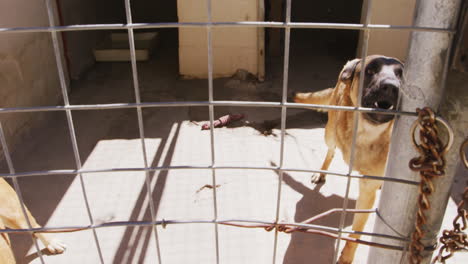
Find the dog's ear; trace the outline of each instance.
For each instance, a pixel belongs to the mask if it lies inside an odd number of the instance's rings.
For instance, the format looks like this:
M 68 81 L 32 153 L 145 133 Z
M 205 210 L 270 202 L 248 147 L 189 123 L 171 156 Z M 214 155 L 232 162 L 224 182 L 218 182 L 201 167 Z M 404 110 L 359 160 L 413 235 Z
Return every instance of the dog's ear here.
M 352 80 L 353 77 L 357 66 L 361 60 L 362 59 L 354 59 L 352 60 L 347 62 L 340 73 L 339 80 L 342 81 L 346 82 Z

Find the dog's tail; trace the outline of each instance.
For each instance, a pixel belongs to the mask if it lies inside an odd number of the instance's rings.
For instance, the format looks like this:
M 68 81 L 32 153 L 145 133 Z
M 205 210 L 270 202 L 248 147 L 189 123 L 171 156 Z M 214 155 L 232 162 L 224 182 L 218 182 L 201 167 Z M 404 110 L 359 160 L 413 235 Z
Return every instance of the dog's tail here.
M 297 103 L 314 104 L 329 105 L 331 100 L 334 89 L 335 88 L 330 88 L 316 92 L 306 93 L 297 93 L 294 98 L 294 101 Z M 321 109 L 317 109 L 317 111 L 322 111 L 326 112 L 328 110 Z

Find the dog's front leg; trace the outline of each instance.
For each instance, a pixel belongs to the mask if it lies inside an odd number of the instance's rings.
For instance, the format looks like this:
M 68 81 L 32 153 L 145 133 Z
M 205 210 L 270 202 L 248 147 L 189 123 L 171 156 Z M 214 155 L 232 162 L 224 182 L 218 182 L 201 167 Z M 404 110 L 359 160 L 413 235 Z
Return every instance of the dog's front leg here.
M 334 147 L 332 148 L 329 147 L 327 152 L 326 157 L 322 165 L 321 170 L 328 170 L 330 164 L 333 159 L 335 153 L 335 149 Z M 323 183 L 326 181 L 326 174 L 324 173 L 315 173 L 312 177 L 311 182 L 316 184 Z
M 381 185 L 381 181 L 362 179 L 359 182 L 359 195 L 356 206 L 356 209 L 371 209 L 375 201 L 376 192 Z M 346 242 L 345 246 L 342 251 L 338 263 L 341 264 L 352 264 L 354 257 L 358 244 L 351 242 Z M 355 231 L 363 231 L 363 230 L 368 218 L 369 213 L 357 213 L 354 215 L 352 229 Z M 359 239 L 361 235 L 355 234 L 351 234 L 350 237 L 354 238 Z

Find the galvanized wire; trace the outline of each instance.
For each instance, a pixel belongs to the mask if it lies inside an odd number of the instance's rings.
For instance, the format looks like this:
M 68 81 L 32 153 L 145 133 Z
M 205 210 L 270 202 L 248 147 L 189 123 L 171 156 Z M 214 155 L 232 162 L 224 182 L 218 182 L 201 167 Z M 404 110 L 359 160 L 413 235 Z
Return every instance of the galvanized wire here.
M 280 153 L 279 166 L 283 168 L 284 162 L 284 149 L 287 111 L 287 107 L 284 105 L 287 101 L 288 84 L 289 76 L 289 65 L 290 43 L 290 28 L 285 28 L 284 42 L 285 40 L 284 49 L 283 72 L 282 94 L 281 101 L 281 122 Z M 283 171 L 279 171 L 278 176 L 278 185 L 276 206 L 275 223 L 279 221 L 280 210 L 283 179 Z M 278 229 L 275 229 L 274 241 L 273 250 L 273 256 L 272 263 L 275 264 L 277 255 L 278 245 Z M 286 0 L 286 23 L 291 22 L 291 0 Z
M 313 224 L 290 222 L 272 222 L 253 219 L 233 219 L 209 220 L 203 219 L 181 220 L 173 219 L 169 220 L 165 219 L 160 220 L 152 221 L 116 221 L 100 223 L 99 224 L 75 226 L 62 226 L 46 227 L 26 229 L 0 229 L 0 233 L 7 233 L 21 234 L 27 232 L 59 233 L 76 232 L 92 229 L 100 228 L 126 226 L 148 226 L 157 225 L 166 228 L 170 225 L 181 224 L 205 224 L 244 223 L 273 226 L 272 227 L 281 225 L 293 228 L 332 232 L 336 233 L 357 234 L 373 237 L 371 236 L 381 237 L 394 240 L 403 241 L 409 241 L 409 238 L 382 234 L 372 233 L 360 231 L 344 230 L 340 230 L 337 228 L 326 226 Z M 242 226 L 247 228 L 249 226 Z
M 418 181 L 414 181 L 397 178 L 381 176 L 363 175 L 351 174 L 325 170 L 304 169 L 283 167 L 273 167 L 251 166 L 208 166 L 166 166 L 142 168 L 119 168 L 97 169 L 65 170 L 52 170 L 36 171 L 8 173 L 0 173 L 0 177 L 4 178 L 19 177 L 30 177 L 50 175 L 70 175 L 82 173 L 92 173 L 115 172 L 144 171 L 157 171 L 180 170 L 189 170 L 198 169 L 196 170 L 210 169 L 214 168 L 218 170 L 221 169 L 225 170 L 230 169 L 268 170 L 272 170 L 278 172 L 296 172 L 319 173 L 342 177 L 347 177 L 359 179 L 366 179 L 380 181 L 389 181 L 416 186 L 420 185 Z
M 366 59 L 368 51 L 369 33 L 370 33 L 367 28 L 363 33 L 363 41 L 361 51 L 361 69 L 359 79 L 358 89 L 357 106 L 361 106 L 361 105 L 365 75 L 365 71 L 364 68 L 366 64 Z M 359 124 L 359 119 L 358 112 L 354 112 L 353 115 L 354 120 L 353 127 L 351 149 L 349 164 L 348 174 L 350 175 L 353 170 L 354 161 L 356 153 L 355 148 L 356 147 L 357 135 Z M 340 230 L 344 228 L 344 223 L 346 215 L 346 211 L 348 204 L 350 187 L 352 178 L 348 177 L 346 185 L 345 196 L 343 202 L 343 211 L 340 218 L 339 228 Z M 367 9 L 365 15 L 365 21 L 364 25 L 368 25 L 370 22 L 371 14 L 372 0 L 368 0 L 367 5 Z M 337 261 L 339 249 L 341 241 L 341 233 L 340 233 L 337 240 L 332 263 L 334 263 Z
M 139 86 L 138 71 L 136 60 L 135 41 L 133 28 L 128 28 L 128 32 L 130 53 L 130 57 L 135 98 L 136 104 L 141 104 L 141 99 Z M 142 109 L 140 105 L 136 107 L 137 112 L 137 116 L 140 140 L 141 142 L 143 159 L 145 168 L 149 168 L 145 139 L 144 126 Z M 156 221 L 156 215 L 152 189 L 151 179 L 149 170 L 145 170 L 145 182 L 147 190 L 147 197 L 149 201 L 149 207 L 152 221 Z M 156 251 L 159 264 L 163 263 L 161 262 L 160 244 L 156 224 L 153 228 L 155 239 Z M 125 0 L 125 7 L 127 23 L 132 24 L 132 16 L 130 0 Z
M 52 42 L 54 51 L 55 59 L 57 65 L 57 69 L 59 77 L 61 91 L 65 106 L 70 106 L 68 95 L 68 91 L 67 87 L 64 67 L 62 61 L 62 53 L 60 48 L 58 36 L 56 31 L 51 31 Z M 77 142 L 76 135 L 71 110 L 65 110 L 69 132 L 73 150 L 75 162 L 77 169 L 81 169 L 82 165 Z M 85 186 L 84 179 L 82 174 L 78 174 L 79 179 L 83 197 L 85 204 L 89 221 L 92 226 L 94 222 Z M 50 26 L 55 26 L 55 5 L 50 1 L 52 0 L 47 0 L 46 3 L 48 18 Z M 96 247 L 101 264 L 104 264 L 103 256 L 96 230 L 92 228 L 92 231 Z
M 371 24 L 333 23 L 294 22 L 285 23 L 283 22 L 259 21 L 244 21 L 236 22 L 226 21 L 224 22 L 187 22 L 139 23 L 123 24 L 119 23 L 111 24 L 93 24 L 71 25 L 61 26 L 39 27 L 12 27 L 0 28 L 0 34 L 5 33 L 27 33 L 80 31 L 97 30 L 126 30 L 130 28 L 135 29 L 177 28 L 189 28 L 212 27 L 220 28 L 225 27 L 237 27 L 287 28 L 331 29 L 356 30 L 371 30 L 376 31 L 380 30 L 391 31 L 418 31 L 442 33 L 455 34 L 455 30 L 443 28 L 410 26 L 401 26 L 385 24 Z
M 360 234 L 374 236 L 384 236 L 379 234 L 343 230 L 344 220 L 349 192 L 350 178 L 400 182 L 416 186 L 420 183 L 401 179 L 368 175 L 352 175 L 352 168 L 358 123 L 357 113 L 368 112 L 396 115 L 417 116 L 414 112 L 395 111 L 361 107 L 359 102 L 357 107 L 333 106 L 287 103 L 290 32 L 292 28 L 331 29 L 357 30 L 364 31 L 363 59 L 360 63 L 364 64 L 367 51 L 367 40 L 370 31 L 382 30 L 391 31 L 417 31 L 434 32 L 453 35 L 455 31 L 451 29 L 428 27 L 402 26 L 375 24 L 370 24 L 370 2 L 368 8 L 367 16 L 364 24 L 291 22 L 291 0 L 287 0 L 286 7 L 286 22 L 257 21 L 225 22 L 212 22 L 211 15 L 211 0 L 207 0 L 208 22 L 146 23 L 133 23 L 131 16 L 130 0 L 125 0 L 125 7 L 127 18 L 127 24 L 96 24 L 56 26 L 54 20 L 54 7 L 49 0 L 47 6 L 50 27 L 22 27 L 0 28 L 0 34 L 13 34 L 47 32 L 51 33 L 58 70 L 61 89 L 64 102 L 64 106 L 16 107 L 0 108 L 0 114 L 27 112 L 64 111 L 66 114 L 77 170 L 53 170 L 22 172 L 18 173 L 10 168 L 10 173 L 0 174 L 4 178 L 13 178 L 15 183 L 17 177 L 47 175 L 78 174 L 88 214 L 91 225 L 73 228 L 92 229 L 101 264 L 104 262 L 98 238 L 95 229 L 110 226 L 154 226 L 158 258 L 161 263 L 158 235 L 156 225 L 164 227 L 168 224 L 187 223 L 210 223 L 215 225 L 216 257 L 216 262 L 219 263 L 219 249 L 218 224 L 224 224 L 230 221 L 260 223 L 278 226 L 279 218 L 282 188 L 282 174 L 287 171 L 310 172 L 323 172 L 331 175 L 347 177 L 347 186 L 339 228 L 330 228 L 321 226 L 289 223 L 298 227 L 319 229 L 337 232 L 338 236 L 334 259 L 336 259 L 341 233 Z M 174 170 L 179 169 L 208 169 L 212 171 L 212 184 L 216 186 L 216 169 L 237 169 L 270 170 L 278 172 L 278 186 L 275 222 L 271 223 L 248 220 L 218 220 L 216 187 L 213 190 L 214 221 L 157 221 L 151 191 L 151 183 L 149 175 L 150 171 Z M 278 28 L 285 28 L 285 47 L 283 71 L 283 85 L 281 102 L 218 101 L 214 100 L 213 93 L 213 87 L 212 28 L 228 28 L 231 27 Z M 208 56 L 208 101 L 170 102 L 141 102 L 135 53 L 134 29 L 177 28 L 189 28 L 187 27 L 206 28 L 208 44 L 207 50 Z M 128 30 L 129 39 L 133 81 L 136 103 L 104 104 L 70 105 L 67 92 L 67 87 L 57 32 L 85 31 L 88 30 Z M 355 117 L 352 150 L 348 173 L 318 170 L 309 170 L 284 167 L 284 144 L 286 125 L 286 113 L 288 108 L 325 109 L 325 110 L 354 111 Z M 215 160 L 215 145 L 213 125 L 215 106 L 268 107 L 281 108 L 281 129 L 280 162 L 279 167 L 251 167 L 217 166 Z M 211 165 L 203 166 L 173 166 L 149 167 L 146 152 L 142 109 L 153 107 L 178 107 L 181 106 L 209 106 L 211 161 Z M 137 111 L 138 123 L 144 161 L 144 168 L 113 168 L 98 170 L 86 170 L 82 169 L 72 116 L 72 111 L 86 110 L 122 109 L 134 107 Z M 146 184 L 148 191 L 152 221 L 148 222 L 139 221 L 135 222 L 130 221 L 115 223 L 94 224 L 82 174 L 86 173 L 107 172 L 117 172 L 119 171 L 144 171 L 146 175 Z M 0 230 L 0 233 L 27 232 L 34 232 L 44 230 L 53 230 L 54 228 L 30 228 L 23 230 Z M 273 257 L 273 264 L 276 260 L 278 230 L 276 227 Z M 363 80 L 362 71 L 359 86 L 359 94 L 362 95 Z M 14 184 L 21 202 L 22 196 L 17 184 Z M 6 142 L 3 135 L 2 145 L 5 152 Z M 67 227 L 59 227 L 55 229 L 63 229 Z M 357 96 L 360 102 L 362 96 Z
M 317 109 L 330 110 L 345 111 L 368 112 L 400 116 L 417 116 L 417 113 L 413 112 L 403 111 L 389 110 L 374 108 L 358 107 L 331 105 L 308 104 L 298 103 L 265 102 L 247 101 L 226 101 L 215 100 L 211 101 L 186 101 L 164 102 L 152 102 L 130 103 L 100 104 L 73 105 L 55 106 L 20 107 L 12 107 L 0 108 L 0 114 L 5 113 L 39 112 L 52 111 L 81 110 L 94 110 L 117 109 L 135 108 L 140 107 L 144 108 L 161 107 L 178 107 L 201 106 L 227 106 L 250 107 L 263 107 L 280 108 L 282 107 L 304 109 Z
M 214 101 L 213 84 L 213 59 L 212 36 L 212 29 L 209 25 L 206 30 L 207 32 L 207 48 L 208 86 L 208 98 L 210 103 Z M 216 161 L 215 150 L 214 123 L 214 107 L 211 103 L 209 106 L 210 137 L 211 159 L 212 186 L 216 186 L 216 172 L 215 165 Z M 213 198 L 213 209 L 214 219 L 215 247 L 215 251 L 216 263 L 219 263 L 219 238 L 218 225 L 216 222 L 218 217 L 217 196 L 217 187 L 212 188 Z M 206 3 L 208 23 L 210 24 L 212 21 L 212 6 L 211 0 L 207 0 Z

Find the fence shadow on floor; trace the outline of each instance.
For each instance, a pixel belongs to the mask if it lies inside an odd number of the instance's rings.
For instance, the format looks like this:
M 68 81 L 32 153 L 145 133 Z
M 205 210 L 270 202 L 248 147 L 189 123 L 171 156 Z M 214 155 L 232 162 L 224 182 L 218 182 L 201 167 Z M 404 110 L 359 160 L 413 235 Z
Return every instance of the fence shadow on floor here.
M 125 259 L 124 263 L 143 263 L 147 252 L 151 236 L 154 236 L 154 227 L 147 227 L 127 226 L 118 248 L 114 256 L 113 263 L 122 263 Z M 178 126 L 172 141 L 168 143 L 168 137 L 163 138 L 157 153 L 150 166 L 150 167 L 165 166 L 169 166 L 173 155 L 178 136 L 179 136 L 180 126 Z M 160 171 L 152 171 L 149 176 L 151 182 L 153 182 L 157 176 L 156 182 L 152 188 L 152 196 L 155 214 L 157 214 L 161 200 L 163 191 L 167 180 L 168 170 L 164 170 Z M 151 219 L 150 203 L 145 203 L 148 197 L 146 184 L 144 186 L 139 195 L 132 212 L 130 219 L 136 219 L 139 215 L 143 215 L 143 219 Z M 164 145 L 170 144 L 167 154 L 161 164 L 160 161 Z M 141 249 L 137 256 L 137 252 L 140 247 Z M 148 205 L 143 208 L 144 204 Z
M 291 239 L 285 254 L 283 262 L 285 264 L 318 263 L 332 263 L 335 243 L 335 239 L 307 233 L 296 232 L 291 234 Z M 340 208 L 343 204 L 343 197 L 337 195 L 333 195 L 326 197 L 319 191 L 323 185 L 317 185 L 313 190 L 296 180 L 288 173 L 283 173 L 283 182 L 294 190 L 302 195 L 301 199 L 296 204 L 296 213 L 294 217 L 294 222 L 301 222 L 311 217 L 319 214 L 333 208 Z M 340 213 L 336 213 L 318 220 L 313 224 L 335 227 L 339 227 Z M 345 227 L 352 225 L 352 216 L 348 212 L 345 222 Z M 349 199 L 348 208 L 354 208 L 356 203 L 354 199 Z

